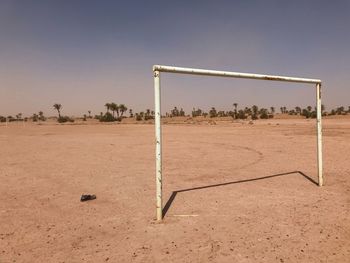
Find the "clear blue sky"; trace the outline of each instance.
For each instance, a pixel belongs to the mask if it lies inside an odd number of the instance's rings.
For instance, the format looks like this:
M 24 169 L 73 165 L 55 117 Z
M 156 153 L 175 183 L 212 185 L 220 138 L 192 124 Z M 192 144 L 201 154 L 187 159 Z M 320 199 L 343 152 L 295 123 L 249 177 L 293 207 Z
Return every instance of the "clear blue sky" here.
M 153 87 L 152 64 L 160 64 L 234 71 L 287 75 L 322 79 L 324 83 L 323 101 L 328 109 L 339 105 L 350 106 L 350 81 L 350 1 L 165 1 L 77 1 L 51 0 L 33 1 L 1 0 L 0 8 L 0 115 L 14 114 L 21 112 L 28 115 L 41 110 L 47 115 L 55 115 L 51 105 L 60 102 L 63 106 L 63 114 L 80 116 L 91 109 L 95 115 L 103 110 L 105 102 L 125 103 L 128 107 L 138 111 L 153 107 Z M 266 107 L 287 107 L 315 105 L 314 87 L 309 85 L 232 79 L 164 74 L 162 80 L 163 110 L 168 110 L 175 105 L 189 111 L 193 106 L 208 109 L 211 105 L 223 109 L 230 109 L 235 101 L 242 107 L 255 104 Z

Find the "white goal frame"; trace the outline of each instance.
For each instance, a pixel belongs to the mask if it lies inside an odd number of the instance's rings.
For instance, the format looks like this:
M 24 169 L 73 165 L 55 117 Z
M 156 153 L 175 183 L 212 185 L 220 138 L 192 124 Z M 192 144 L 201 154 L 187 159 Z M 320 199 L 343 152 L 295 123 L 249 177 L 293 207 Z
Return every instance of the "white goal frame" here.
M 162 205 L 162 141 L 161 118 L 161 101 L 160 78 L 160 72 L 175 73 L 199 75 L 240 78 L 264 80 L 277 81 L 291 82 L 312 84 L 316 84 L 316 100 L 317 116 L 316 120 L 317 140 L 317 160 L 318 182 L 319 187 L 323 185 L 323 173 L 322 150 L 322 126 L 321 121 L 322 117 L 321 106 L 321 87 L 322 81 L 319 79 L 312 79 L 281 76 L 246 73 L 231 72 L 223 71 L 200 69 L 168 66 L 154 65 L 153 68 L 155 97 L 155 126 L 156 148 L 156 214 L 158 222 L 163 219 Z

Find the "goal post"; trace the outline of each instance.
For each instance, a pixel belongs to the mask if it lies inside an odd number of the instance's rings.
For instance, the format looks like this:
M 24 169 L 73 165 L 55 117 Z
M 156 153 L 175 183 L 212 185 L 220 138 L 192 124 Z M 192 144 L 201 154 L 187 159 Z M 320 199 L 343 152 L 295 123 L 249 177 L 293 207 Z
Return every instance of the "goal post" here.
M 162 163 L 162 140 L 161 117 L 161 97 L 160 74 L 161 72 L 170 73 L 175 73 L 197 75 L 201 75 L 221 77 L 243 78 L 248 79 L 291 82 L 313 84 L 316 86 L 316 100 L 317 116 L 316 120 L 317 142 L 317 161 L 318 183 L 319 187 L 323 185 L 323 173 L 322 150 L 322 125 L 321 121 L 322 117 L 321 106 L 321 85 L 322 81 L 319 79 L 313 79 L 292 77 L 272 75 L 233 72 L 201 69 L 168 66 L 158 65 L 154 65 L 153 68 L 154 83 L 155 99 L 155 129 L 156 151 L 156 213 L 158 221 L 162 220 L 163 216 L 162 207 Z

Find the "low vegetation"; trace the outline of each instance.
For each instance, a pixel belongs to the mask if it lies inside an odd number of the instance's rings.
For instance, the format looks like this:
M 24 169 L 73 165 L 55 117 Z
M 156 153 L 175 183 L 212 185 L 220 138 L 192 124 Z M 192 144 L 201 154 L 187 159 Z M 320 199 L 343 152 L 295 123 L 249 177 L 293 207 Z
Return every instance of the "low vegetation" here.
M 62 105 L 57 103 L 53 105 L 53 107 L 56 111 L 57 109 L 58 114 L 58 118 L 57 120 L 59 123 L 74 122 L 74 119 L 67 116 L 61 116 Z
M 194 118 L 198 117 L 211 118 L 229 117 L 233 119 L 249 119 L 253 120 L 274 118 L 276 114 L 275 107 L 265 108 L 260 108 L 256 105 L 249 107 L 239 108 L 239 103 L 233 103 L 232 106 L 233 106 L 232 110 L 226 111 L 222 110 L 218 110 L 214 107 L 211 107 L 208 112 L 205 111 L 199 108 L 193 108 L 191 114 L 187 114 L 183 109 L 176 106 L 169 112 L 167 112 L 161 117 L 190 117 Z M 98 114 L 93 117 L 101 122 L 121 122 L 123 118 L 127 118 L 124 113 L 129 112 L 129 118 L 133 118 L 137 121 L 144 121 L 153 120 L 155 117 L 155 113 L 152 109 L 147 109 L 144 111 L 134 113 L 132 109 L 128 109 L 124 104 L 118 104 L 111 102 L 104 105 L 106 108 L 106 113 L 100 112 L 99 116 Z M 316 118 L 317 114 L 316 107 L 308 106 L 304 108 L 297 106 L 291 109 L 284 106 L 281 106 L 279 114 L 301 116 L 307 118 Z M 29 118 L 23 117 L 22 113 L 18 113 L 14 117 L 10 115 L 6 117 L 0 115 L 0 122 L 6 122 L 25 121 L 32 120 L 33 122 L 46 121 L 47 119 L 42 111 L 37 112 L 39 113 L 35 113 Z M 325 106 L 322 105 L 321 110 L 322 116 L 345 115 L 350 114 L 350 106 L 347 107 L 341 106 L 326 112 Z M 56 102 L 53 107 L 57 112 L 58 115 L 57 120 L 59 123 L 74 122 L 74 119 L 70 117 L 61 115 L 62 105 Z M 86 121 L 93 118 L 89 109 L 85 115 L 84 113 L 82 120 Z
M 120 122 L 124 117 L 125 119 L 124 113 L 129 109 L 124 105 L 126 104 L 117 104 L 113 102 L 109 103 L 105 103 L 106 111 L 105 113 L 101 112 L 100 115 L 95 115 L 95 119 L 97 119 L 101 122 L 116 122 L 114 121 Z M 130 110 L 131 112 L 133 111 L 131 110 Z

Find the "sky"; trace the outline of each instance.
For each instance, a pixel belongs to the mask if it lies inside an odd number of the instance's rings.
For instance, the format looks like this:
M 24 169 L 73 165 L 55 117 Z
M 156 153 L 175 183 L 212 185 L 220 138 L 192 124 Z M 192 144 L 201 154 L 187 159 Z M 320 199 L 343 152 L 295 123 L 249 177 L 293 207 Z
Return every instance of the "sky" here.
M 48 116 L 55 115 L 52 105 L 57 102 L 63 105 L 62 114 L 80 116 L 91 110 L 93 115 L 105 111 L 104 104 L 108 102 L 122 103 L 136 112 L 154 108 L 154 93 L 152 68 L 154 64 L 301 77 L 322 79 L 323 83 L 322 98 L 327 110 L 342 105 L 348 107 L 350 103 L 349 81 L 350 77 L 350 1 L 249 1 L 198 1 L 194 0 L 180 1 L 143 1 L 41 0 L 34 1 L 0 0 L 0 115 L 23 113 L 25 117 L 42 110 Z M 232 103 L 238 103 L 239 109 L 256 104 L 262 107 L 289 107 L 315 105 L 315 86 L 305 84 L 197 76 L 161 73 L 162 111 L 168 111 L 175 106 L 189 112 L 195 106 L 207 111 L 212 106 L 224 110 L 232 110 Z

